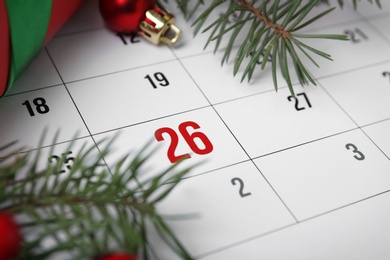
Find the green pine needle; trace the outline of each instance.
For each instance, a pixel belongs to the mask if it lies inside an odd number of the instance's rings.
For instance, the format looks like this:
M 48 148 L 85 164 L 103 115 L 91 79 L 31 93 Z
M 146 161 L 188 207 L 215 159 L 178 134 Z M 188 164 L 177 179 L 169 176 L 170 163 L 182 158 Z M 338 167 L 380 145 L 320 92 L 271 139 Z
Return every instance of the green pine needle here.
M 21 149 L 16 149 L 14 143 L 0 148 L 0 212 L 7 211 L 19 217 L 23 232 L 24 241 L 19 259 L 44 259 L 49 257 L 53 260 L 62 253 L 69 254 L 68 259 L 92 259 L 96 256 L 111 252 L 119 251 L 135 254 L 142 253 L 143 259 L 148 259 L 147 223 L 151 223 L 159 232 L 164 240 L 169 240 L 168 246 L 186 259 L 192 258 L 155 209 L 158 202 L 162 201 L 188 173 L 194 167 L 178 170 L 179 162 L 151 178 L 140 181 L 141 168 L 148 162 L 154 151 L 148 152 L 149 144 L 142 149 L 130 160 L 128 156 L 122 157 L 113 167 L 111 172 L 103 162 L 103 157 L 108 154 L 112 142 L 105 142 L 105 148 L 96 156 L 96 147 L 83 146 L 78 154 L 73 157 L 64 157 L 53 161 L 53 156 L 48 160 L 44 158 L 40 150 L 27 153 L 20 153 Z M 59 173 L 61 169 L 66 169 L 66 159 L 72 158 L 72 165 L 66 173 Z M 39 170 L 38 162 L 46 161 L 47 165 Z M 53 154 L 53 147 L 49 152 Z
M 312 54 L 332 61 L 330 54 L 314 48 L 301 41 L 307 39 L 332 40 L 348 40 L 347 35 L 331 34 L 309 34 L 299 33 L 299 31 L 316 22 L 333 11 L 336 8 L 330 8 L 312 18 L 307 18 L 315 6 L 321 2 L 329 3 L 325 0 L 309 0 L 305 1 L 299 0 L 284 1 L 258 0 L 215 0 L 207 2 L 198 0 L 196 7 L 190 13 L 194 13 L 199 6 L 205 5 L 205 9 L 200 14 L 193 24 L 195 36 L 200 32 L 211 34 L 205 44 L 205 49 L 213 42 L 215 43 L 214 52 L 218 50 L 224 37 L 230 37 L 222 59 L 222 64 L 227 63 L 234 46 L 239 46 L 234 61 L 233 75 L 237 74 L 244 63 L 244 60 L 249 59 L 245 66 L 242 78 L 250 80 L 257 66 L 258 59 L 263 55 L 263 60 L 260 67 L 263 71 L 270 57 L 272 65 L 272 74 L 275 90 L 278 89 L 277 76 L 279 70 L 293 96 L 294 92 L 290 73 L 293 69 L 301 85 L 309 83 L 316 85 L 315 81 L 300 58 L 306 57 L 314 64 L 319 67 Z M 217 10 L 223 13 L 203 29 L 207 19 Z M 180 7 L 188 12 L 189 0 L 176 0 Z M 380 0 L 368 0 L 368 2 L 381 7 Z M 249 26 L 244 35 L 238 36 L 242 28 L 247 25 Z M 356 9 L 358 4 L 358 0 L 350 0 Z M 343 7 L 344 1 L 338 0 L 339 6 Z

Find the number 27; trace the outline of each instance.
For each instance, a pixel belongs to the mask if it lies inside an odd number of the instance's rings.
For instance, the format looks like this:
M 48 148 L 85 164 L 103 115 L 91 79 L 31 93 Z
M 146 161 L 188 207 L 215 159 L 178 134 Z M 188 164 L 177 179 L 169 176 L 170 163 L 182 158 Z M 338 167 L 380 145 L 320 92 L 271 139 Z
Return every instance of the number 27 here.
M 306 109 L 306 107 L 304 106 L 299 106 L 299 101 L 298 96 L 303 96 L 309 108 L 313 107 L 312 106 L 307 95 L 305 95 L 307 94 L 303 92 L 301 93 L 300 93 L 296 95 L 298 97 L 294 98 L 293 96 L 288 96 L 288 101 L 296 100 L 295 101 L 295 107 L 296 111 L 298 111 Z

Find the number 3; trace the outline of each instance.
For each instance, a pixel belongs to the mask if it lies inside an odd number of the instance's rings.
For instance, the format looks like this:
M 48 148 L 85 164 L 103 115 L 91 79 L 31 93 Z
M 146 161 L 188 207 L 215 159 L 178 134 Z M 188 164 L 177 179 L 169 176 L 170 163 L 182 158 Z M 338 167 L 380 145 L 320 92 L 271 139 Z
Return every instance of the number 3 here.
M 365 155 L 361 152 L 358 149 L 354 144 L 350 143 L 349 143 L 345 146 L 348 150 L 352 149 L 352 152 L 356 154 L 355 156 L 354 154 L 354 158 L 357 160 L 363 160 L 365 159 Z

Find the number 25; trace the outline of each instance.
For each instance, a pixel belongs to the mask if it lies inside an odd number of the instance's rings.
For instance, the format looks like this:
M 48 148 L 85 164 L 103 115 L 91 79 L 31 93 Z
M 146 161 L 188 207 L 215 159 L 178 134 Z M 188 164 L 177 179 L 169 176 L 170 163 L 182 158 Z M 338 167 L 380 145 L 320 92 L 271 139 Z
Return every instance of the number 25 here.
M 67 170 L 71 170 L 72 165 L 75 159 L 72 155 L 72 151 L 67 151 L 69 152 L 64 153 L 63 152 L 61 157 L 57 156 L 59 155 L 54 155 L 50 156 L 49 161 L 49 163 L 54 163 L 55 165 L 66 166 Z M 67 171 L 63 169 L 55 173 L 55 174 L 59 174 L 64 173 Z

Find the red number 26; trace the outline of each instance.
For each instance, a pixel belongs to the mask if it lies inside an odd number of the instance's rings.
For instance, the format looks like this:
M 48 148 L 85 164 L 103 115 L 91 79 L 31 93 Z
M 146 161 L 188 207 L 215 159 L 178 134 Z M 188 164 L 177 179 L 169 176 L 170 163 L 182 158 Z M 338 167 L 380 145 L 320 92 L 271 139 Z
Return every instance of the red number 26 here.
M 210 153 L 213 149 L 213 145 L 205 134 L 201 132 L 197 131 L 190 133 L 188 132 L 187 128 L 191 126 L 194 130 L 201 128 L 198 124 L 192 121 L 185 121 L 179 125 L 178 129 L 181 135 L 184 139 L 192 151 L 197 154 L 202 155 Z M 179 137 L 175 130 L 166 126 L 155 131 L 155 136 L 156 140 L 160 142 L 164 140 L 163 134 L 166 133 L 170 136 L 171 142 L 167 152 L 167 155 L 171 163 L 174 163 L 181 159 L 186 159 L 191 157 L 189 153 L 182 154 L 180 155 L 176 155 L 175 152 L 179 142 Z M 199 147 L 195 140 L 198 139 L 203 143 L 203 147 Z

